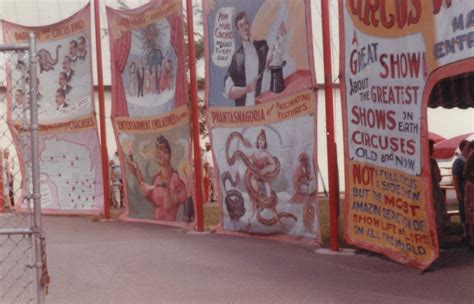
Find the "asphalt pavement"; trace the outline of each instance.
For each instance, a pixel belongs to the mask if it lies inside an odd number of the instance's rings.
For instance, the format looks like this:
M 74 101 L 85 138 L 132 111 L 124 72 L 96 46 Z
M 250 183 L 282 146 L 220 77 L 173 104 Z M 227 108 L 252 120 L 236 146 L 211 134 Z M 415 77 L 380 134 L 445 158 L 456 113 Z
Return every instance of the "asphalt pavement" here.
M 177 228 L 150 224 L 94 221 L 86 217 L 62 217 L 44 216 L 43 221 L 47 239 L 48 264 L 51 281 L 47 303 L 252 303 L 474 303 L 474 252 L 469 251 L 467 247 L 448 248 L 428 272 L 421 273 L 416 269 L 401 265 L 375 254 L 363 252 L 352 255 L 329 255 L 314 253 L 315 248 L 259 239 L 215 234 L 192 234 Z

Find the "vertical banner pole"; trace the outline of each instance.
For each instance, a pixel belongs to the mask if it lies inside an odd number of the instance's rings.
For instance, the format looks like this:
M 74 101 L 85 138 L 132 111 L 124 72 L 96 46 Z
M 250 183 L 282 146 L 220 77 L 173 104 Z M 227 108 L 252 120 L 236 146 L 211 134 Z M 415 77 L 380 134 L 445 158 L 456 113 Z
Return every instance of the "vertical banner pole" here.
M 109 220 L 110 216 L 109 180 L 108 159 L 106 137 L 105 114 L 105 109 L 103 76 L 103 72 L 101 54 L 101 44 L 100 21 L 99 0 L 93 0 L 94 2 L 95 35 L 96 41 L 96 52 L 97 70 L 98 84 L 99 106 L 99 117 L 100 135 L 101 147 L 102 169 L 103 181 L 104 203 L 104 218 Z
M 332 251 L 339 251 L 339 236 L 338 219 L 339 199 L 337 167 L 337 153 L 335 141 L 334 128 L 333 90 L 332 81 L 331 49 L 330 42 L 329 9 L 328 4 L 328 0 L 321 0 L 322 31 L 323 33 L 323 46 L 325 93 L 326 125 L 328 165 L 329 193 L 330 230 L 330 245 Z
M 188 55 L 189 61 L 191 94 L 192 116 L 193 149 L 194 153 L 194 168 L 196 199 L 196 230 L 201 233 L 204 229 L 203 213 L 202 176 L 202 165 L 200 145 L 198 100 L 197 91 L 196 66 L 196 61 L 194 39 L 193 12 L 192 0 L 186 0 L 188 48 Z

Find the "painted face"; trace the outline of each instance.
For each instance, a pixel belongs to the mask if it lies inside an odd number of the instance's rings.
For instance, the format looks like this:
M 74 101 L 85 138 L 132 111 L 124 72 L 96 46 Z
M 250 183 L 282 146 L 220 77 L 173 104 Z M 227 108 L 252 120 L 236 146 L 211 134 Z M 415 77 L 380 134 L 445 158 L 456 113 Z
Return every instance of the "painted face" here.
M 259 148 L 263 148 L 266 142 L 266 139 L 261 135 L 259 136 L 258 137 L 258 141 L 257 139 L 258 147 Z
M 62 73 L 59 75 L 59 79 L 58 82 L 61 87 L 66 85 L 67 84 L 67 80 L 63 74 Z
M 71 43 L 70 45 L 69 43 L 69 54 L 71 57 L 75 57 L 77 54 L 77 46 L 75 44 Z
M 241 39 L 245 41 L 249 41 L 250 39 L 250 25 L 248 20 L 246 16 L 245 16 L 237 22 L 237 28 L 239 32 Z
M 164 144 L 157 143 L 156 146 L 155 152 L 155 156 L 157 161 L 160 165 L 165 165 L 169 164 L 170 160 L 170 152 L 169 152 Z
M 56 104 L 59 106 L 63 104 L 64 104 L 64 96 L 60 95 L 62 94 L 56 93 Z
M 79 40 L 78 44 L 78 48 L 81 52 L 85 52 L 84 51 L 86 47 L 86 45 L 85 41 L 81 40 Z
M 69 59 L 67 58 L 69 57 L 65 57 L 63 61 L 63 68 L 64 70 L 69 71 L 71 68 L 71 63 Z

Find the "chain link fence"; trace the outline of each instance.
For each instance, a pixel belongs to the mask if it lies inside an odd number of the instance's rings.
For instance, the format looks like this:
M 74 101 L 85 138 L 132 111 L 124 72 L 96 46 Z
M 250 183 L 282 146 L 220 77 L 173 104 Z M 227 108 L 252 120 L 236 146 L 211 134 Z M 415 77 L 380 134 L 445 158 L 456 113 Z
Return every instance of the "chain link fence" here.
M 37 133 L 37 123 L 31 123 L 31 115 L 37 113 L 30 104 L 37 104 L 37 96 L 30 96 L 30 82 L 34 93 L 36 90 L 36 61 L 34 49 L 34 39 L 30 40 L 30 44 L 20 45 L 0 45 L 0 75 L 1 79 L 0 94 L 0 241 L 0 303 L 44 303 L 43 291 L 47 284 L 46 256 L 44 238 L 42 234 L 39 217 L 34 211 L 33 206 L 39 206 L 39 195 L 35 195 L 33 179 L 32 144 L 31 138 L 35 138 L 33 132 Z

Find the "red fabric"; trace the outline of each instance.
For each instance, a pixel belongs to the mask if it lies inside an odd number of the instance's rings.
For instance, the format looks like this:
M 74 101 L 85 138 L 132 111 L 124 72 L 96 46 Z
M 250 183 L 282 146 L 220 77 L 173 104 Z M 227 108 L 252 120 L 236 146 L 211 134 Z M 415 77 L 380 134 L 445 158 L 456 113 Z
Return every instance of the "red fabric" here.
M 121 76 L 126 66 L 127 61 L 129 53 L 131 46 L 131 32 L 127 31 L 118 39 L 114 41 L 111 47 L 112 53 L 112 81 L 113 85 L 112 94 L 112 99 L 114 103 L 112 109 L 112 117 L 123 116 L 128 116 L 128 111 L 125 90 Z
M 171 14 L 167 19 L 170 25 L 171 31 L 171 44 L 176 51 L 177 61 L 176 78 L 175 103 L 175 107 L 178 107 L 182 105 L 187 104 L 188 98 L 186 72 L 185 60 L 181 58 L 185 58 L 184 49 L 184 39 L 183 41 L 184 34 L 182 16 L 178 14 Z
M 430 140 L 433 140 L 435 144 L 442 141 L 443 141 L 447 139 L 435 133 L 431 132 L 429 132 L 428 135 Z
M 440 142 L 434 145 L 434 147 L 433 158 L 438 159 L 448 159 L 452 157 L 453 156 L 461 141 L 465 139 L 469 139 L 473 138 L 474 133 L 468 133 L 466 134 L 460 135 Z
M 276 98 L 280 98 L 311 87 L 311 71 L 307 70 L 297 70 L 286 78 L 285 79 L 285 89 L 283 92 L 276 94 L 270 91 L 265 92 L 257 97 L 256 104 L 259 104 L 274 100 Z

